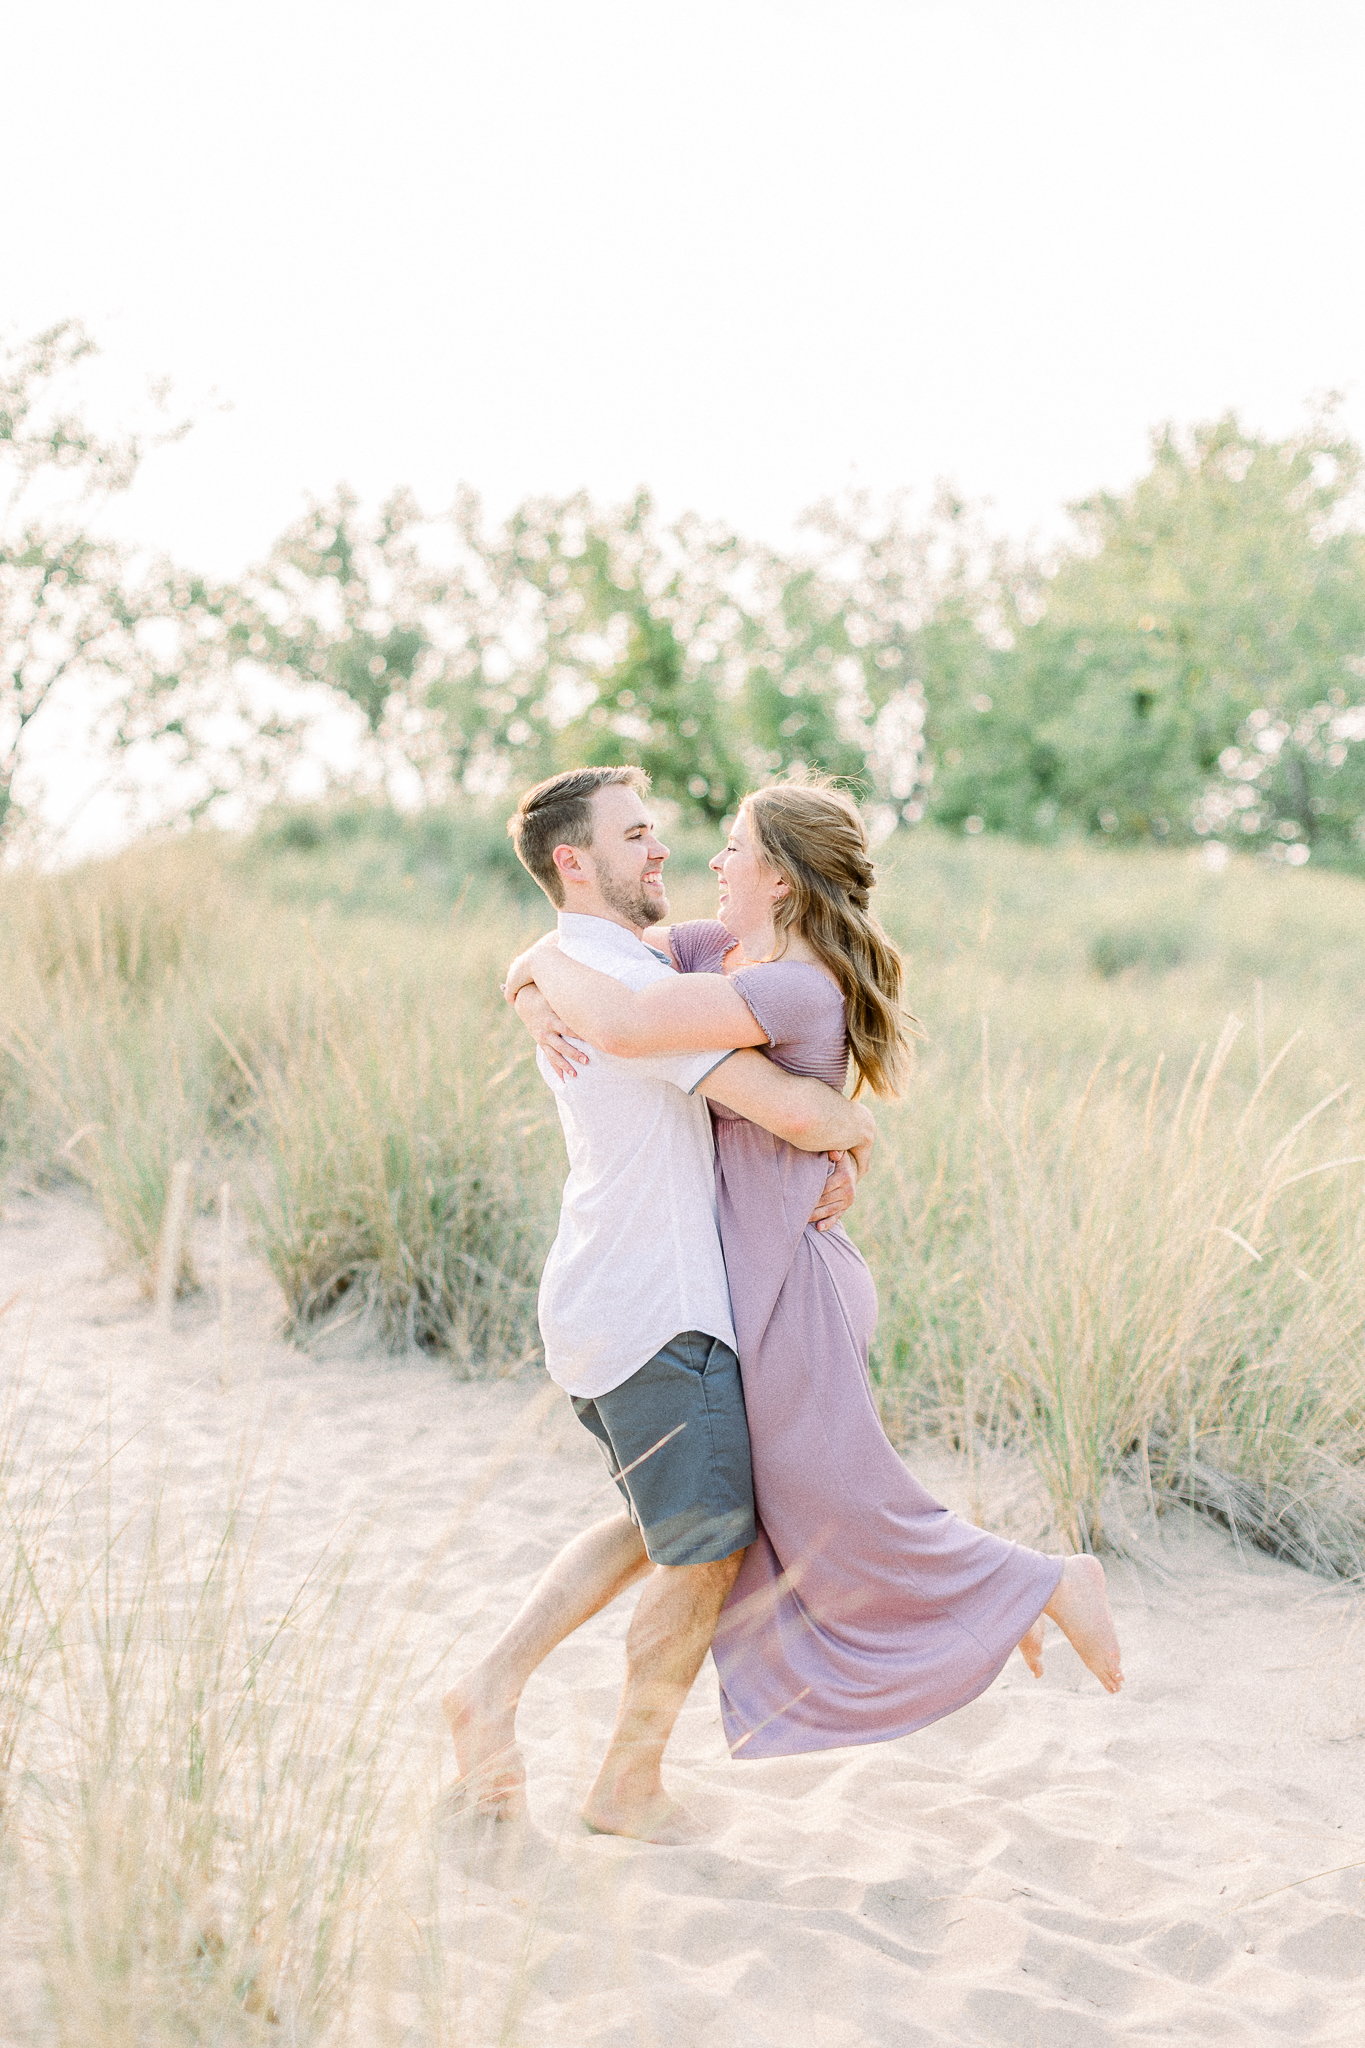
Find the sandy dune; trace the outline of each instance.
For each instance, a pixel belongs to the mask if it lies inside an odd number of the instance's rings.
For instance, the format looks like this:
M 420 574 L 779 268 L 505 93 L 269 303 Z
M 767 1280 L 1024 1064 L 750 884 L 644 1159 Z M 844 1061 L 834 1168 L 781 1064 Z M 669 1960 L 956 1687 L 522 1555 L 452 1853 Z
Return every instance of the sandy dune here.
M 265 1569 L 287 1590 L 342 1524 L 359 1546 L 359 1580 L 403 1595 L 442 1662 L 411 1707 L 410 1733 L 430 1740 L 442 1939 L 459 2043 L 510 2048 L 874 2048 L 970 2043 L 1075 2048 L 1121 2041 L 1353 2044 L 1362 2038 L 1365 1842 L 1365 1615 L 1359 1593 L 1318 1583 L 1180 1515 L 1138 1535 L 1148 1557 L 1110 1569 L 1129 1682 L 1120 1700 L 1106 1699 L 1054 1633 L 1041 1684 L 1017 1661 L 989 1694 L 953 1719 L 889 1746 L 738 1766 L 725 1755 L 709 1665 L 696 1686 L 674 1747 L 673 1782 L 714 1830 L 700 1848 L 662 1850 L 586 1836 L 575 1816 L 614 1711 L 626 1611 L 599 1617 L 539 1673 L 523 1709 L 534 1819 L 524 1831 L 445 1818 L 436 1773 L 451 1767 L 435 1744 L 440 1686 L 494 1634 L 554 1549 L 610 1504 L 596 1450 L 542 1383 L 456 1384 L 442 1366 L 351 1349 L 310 1358 L 272 1337 L 276 1306 L 268 1276 L 236 1246 L 227 1374 L 213 1284 L 161 1335 L 125 1280 L 106 1278 L 98 1224 L 69 1196 L 11 1199 L 0 1232 L 1 1365 L 12 1373 L 21 1353 L 54 1423 L 74 1428 L 105 1403 L 122 1486 L 135 1490 L 165 1454 L 187 1505 L 211 1491 L 241 1437 L 262 1432 L 259 1490 L 273 1489 Z M 965 1473 L 938 1457 L 919 1467 L 957 1505 L 967 1500 Z

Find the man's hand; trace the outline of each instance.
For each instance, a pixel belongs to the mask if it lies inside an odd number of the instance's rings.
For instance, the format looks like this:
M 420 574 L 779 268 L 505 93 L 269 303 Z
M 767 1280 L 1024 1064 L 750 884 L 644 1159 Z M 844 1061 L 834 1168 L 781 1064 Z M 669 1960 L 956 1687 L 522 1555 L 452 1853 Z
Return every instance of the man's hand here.
M 576 1079 L 577 1067 L 588 1063 L 589 1055 L 565 1036 L 563 1023 L 534 984 L 526 984 L 512 1000 L 519 1019 L 545 1053 L 552 1070 L 562 1080 Z
M 854 1203 L 859 1172 L 852 1153 L 831 1152 L 830 1157 L 832 1164 L 820 1201 L 809 1219 L 822 1232 L 827 1231 Z

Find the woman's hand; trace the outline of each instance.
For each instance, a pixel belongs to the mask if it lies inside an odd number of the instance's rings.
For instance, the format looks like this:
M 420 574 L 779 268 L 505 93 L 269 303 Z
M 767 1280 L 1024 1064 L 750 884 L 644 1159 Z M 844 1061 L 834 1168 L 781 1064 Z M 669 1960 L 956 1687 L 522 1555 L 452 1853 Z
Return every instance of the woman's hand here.
M 856 1195 L 857 1180 L 860 1176 L 855 1154 L 831 1152 L 829 1156 L 832 1163 L 820 1201 L 809 1220 L 821 1232 L 825 1232 L 851 1207 Z M 871 1148 L 859 1147 L 858 1151 L 865 1152 Z
M 562 1080 L 576 1079 L 577 1067 L 588 1064 L 588 1054 L 565 1037 L 563 1022 L 534 984 L 524 984 L 513 1001 L 519 1019 L 545 1053 L 553 1072 Z
M 513 960 L 501 988 L 507 1001 L 515 1005 L 517 997 L 521 990 L 535 983 L 537 958 L 544 948 L 557 945 L 557 931 L 550 931 Z

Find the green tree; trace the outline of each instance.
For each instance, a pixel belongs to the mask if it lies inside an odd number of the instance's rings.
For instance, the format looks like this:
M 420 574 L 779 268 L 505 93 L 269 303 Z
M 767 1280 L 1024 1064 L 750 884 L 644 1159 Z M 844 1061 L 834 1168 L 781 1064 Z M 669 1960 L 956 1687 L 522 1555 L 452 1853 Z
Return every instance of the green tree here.
M 568 500 L 528 500 L 494 540 L 483 539 L 466 511 L 461 534 L 499 601 L 500 633 L 481 650 L 478 695 L 485 745 L 511 780 L 526 780 L 576 761 L 635 762 L 649 770 L 658 793 L 718 819 L 745 779 L 732 703 L 743 680 L 734 665 L 743 634 L 743 614 L 730 587 L 744 557 L 743 545 L 731 532 L 689 520 L 660 532 L 645 493 L 621 508 L 600 509 L 581 492 Z
M 478 695 L 486 741 L 516 780 L 582 760 L 637 763 L 648 770 L 658 793 L 716 822 L 755 780 L 801 761 L 853 776 L 862 772 L 868 735 L 860 730 L 861 676 L 847 673 L 840 601 L 823 584 L 817 570 L 746 542 L 729 527 L 689 516 L 663 526 L 646 493 L 618 508 L 596 508 L 586 496 L 527 502 L 492 543 L 466 523 L 463 536 L 518 634 L 504 630 L 497 638 L 498 673 L 488 682 L 488 647 L 481 654 Z
M 689 517 L 664 525 L 645 493 L 621 507 L 598 507 L 586 496 L 527 500 L 501 527 L 487 529 L 476 498 L 464 494 L 446 520 L 425 520 L 405 495 L 369 521 L 345 492 L 310 510 L 224 605 L 231 650 L 298 684 L 322 684 L 361 708 L 363 749 L 391 776 L 396 763 L 419 772 L 425 795 L 496 792 L 583 759 L 643 764 L 660 795 L 716 822 L 755 781 L 801 764 L 835 773 L 906 806 L 919 790 L 924 704 L 909 652 L 935 601 L 922 590 L 925 550 L 893 520 L 869 529 L 866 505 L 814 514 L 815 548 L 798 558 L 753 545 L 725 526 Z
M 908 527 L 896 506 L 878 520 L 865 498 L 818 506 L 807 520 L 814 545 L 794 556 L 747 542 L 728 527 L 689 517 L 661 526 L 645 493 L 624 507 L 600 509 L 582 494 L 565 501 L 531 501 L 491 543 L 467 520 L 462 537 L 500 598 L 501 615 L 519 621 L 520 641 L 504 630 L 482 650 L 476 687 L 488 746 L 518 780 L 587 758 L 638 762 L 650 772 L 657 792 L 717 821 L 759 780 L 802 766 L 840 775 L 899 816 L 924 814 L 924 692 L 914 666 L 931 625 L 952 600 L 960 605 L 964 638 L 992 599 L 968 588 L 972 551 L 953 528 L 962 508 L 938 507 L 924 529 Z M 489 644 L 496 645 L 499 668 L 489 684 Z
M 1352 522 L 1361 474 L 1360 451 L 1336 429 L 1328 410 L 1299 435 L 1272 441 L 1246 433 L 1231 415 L 1182 435 L 1167 427 L 1154 437 L 1152 467 L 1128 493 L 1097 495 L 1074 507 L 1080 539 L 1046 587 L 1044 610 L 995 664 L 978 733 L 963 753 L 959 795 L 992 827 L 1023 832 L 1070 824 L 1128 839 L 1220 829 L 1206 796 L 1246 752 L 1252 719 L 1279 735 L 1273 768 L 1278 800 L 1239 808 L 1248 836 L 1292 819 L 1308 843 L 1331 812 L 1334 843 L 1344 843 L 1353 827 L 1327 789 L 1351 752 L 1348 712 L 1365 650 L 1365 540 Z M 1273 764 L 1260 751 L 1258 775 Z
M 219 619 L 226 599 L 199 579 L 129 547 L 100 529 L 111 500 L 129 489 L 148 450 L 187 431 L 160 420 L 147 432 L 100 433 L 88 423 L 77 400 L 81 367 L 96 349 L 80 324 L 68 321 L 0 353 L 0 846 L 13 839 L 21 820 L 35 736 L 64 704 L 102 765 L 103 787 L 121 792 L 133 823 L 195 817 L 227 795 L 274 784 L 298 736 L 294 727 L 240 689 L 225 660 Z M 37 810 L 38 789 L 33 782 L 27 807 Z
M 927 814 L 953 825 L 975 811 L 989 762 L 982 748 L 982 716 L 994 707 L 997 671 L 1024 618 L 1037 614 L 1038 571 L 1028 556 L 988 533 L 969 505 L 941 486 L 924 519 L 910 521 L 900 500 L 876 515 L 864 496 L 818 507 L 811 518 L 827 545 L 826 575 L 841 607 L 841 628 L 860 653 L 869 730 L 866 776 L 870 792 L 881 799 L 884 816 L 912 826 Z
M 458 784 L 469 758 L 464 732 L 445 721 L 443 696 L 467 644 L 471 610 L 458 576 L 432 565 L 432 526 L 408 491 L 395 492 L 374 516 L 365 515 L 353 493 L 340 486 L 328 500 L 317 502 L 276 541 L 265 561 L 216 595 L 214 607 L 228 660 L 275 680 L 277 697 L 295 702 L 300 720 L 315 719 L 328 700 L 340 700 L 357 714 L 354 743 L 359 779 L 390 785 L 396 778 L 408 799 L 441 800 Z
M 1314 854 L 1341 864 L 1360 865 L 1365 859 L 1365 704 L 1351 702 L 1340 686 L 1331 688 L 1327 697 L 1299 712 L 1292 722 L 1264 706 L 1257 707 L 1238 730 L 1236 741 L 1219 755 L 1219 777 L 1207 784 L 1195 813 L 1194 829 L 1202 835 L 1265 845 L 1274 858 L 1298 865 Z M 1365 675 L 1365 658 L 1350 664 L 1357 676 Z

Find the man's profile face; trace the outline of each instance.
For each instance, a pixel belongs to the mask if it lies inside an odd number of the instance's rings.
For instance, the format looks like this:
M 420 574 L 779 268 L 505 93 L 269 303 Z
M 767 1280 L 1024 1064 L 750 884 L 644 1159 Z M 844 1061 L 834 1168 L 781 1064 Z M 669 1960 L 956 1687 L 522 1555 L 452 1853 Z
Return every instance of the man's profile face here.
M 610 785 L 595 792 L 591 800 L 593 815 L 592 845 L 579 853 L 594 873 L 600 895 L 611 910 L 638 929 L 653 925 L 667 916 L 669 907 L 660 874 L 670 851 L 659 841 L 644 801 L 635 790 L 623 785 Z

